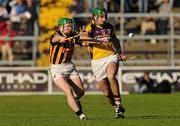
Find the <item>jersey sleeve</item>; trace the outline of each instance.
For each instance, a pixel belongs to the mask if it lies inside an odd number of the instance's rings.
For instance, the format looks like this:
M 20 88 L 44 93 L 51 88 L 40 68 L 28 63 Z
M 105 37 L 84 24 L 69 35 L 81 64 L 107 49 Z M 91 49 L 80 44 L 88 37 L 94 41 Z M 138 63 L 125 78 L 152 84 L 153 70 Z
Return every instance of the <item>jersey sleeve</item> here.
M 88 24 L 85 29 L 85 31 L 89 32 L 93 31 L 92 30 L 91 24 Z
M 50 43 L 51 45 L 55 45 L 59 43 L 60 42 L 52 42 L 53 37 L 54 37 L 59 34 L 58 33 L 57 31 L 52 35 L 50 37 Z
M 90 38 L 91 36 L 93 39 L 93 32 L 92 34 L 93 28 L 92 27 L 92 23 L 91 23 L 87 25 L 85 29 L 86 33 L 87 31 Z
M 120 42 L 117 37 L 115 33 L 115 29 L 113 26 L 112 28 L 111 36 L 112 40 L 112 45 L 114 50 L 118 53 L 122 53 L 122 49 L 121 48 Z

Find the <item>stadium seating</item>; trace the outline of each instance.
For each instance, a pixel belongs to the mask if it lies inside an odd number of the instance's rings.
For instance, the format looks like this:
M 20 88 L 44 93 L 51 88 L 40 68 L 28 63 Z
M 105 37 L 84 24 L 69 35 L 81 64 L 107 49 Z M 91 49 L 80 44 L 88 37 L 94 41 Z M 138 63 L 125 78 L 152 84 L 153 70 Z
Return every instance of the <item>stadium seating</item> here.
M 40 10 L 40 16 L 39 20 L 41 32 L 41 40 L 38 45 L 39 57 L 37 61 L 37 65 L 40 66 L 48 66 L 50 62 L 46 60 L 49 59 L 49 38 L 57 27 L 57 22 L 58 18 L 63 17 L 71 17 L 71 15 L 69 11 L 69 7 L 70 7 L 73 1 L 71 0 L 42 0 L 40 4 L 41 5 Z M 127 55 L 129 57 L 135 55 L 141 56 L 140 57 L 140 59 L 148 60 L 155 59 L 164 59 L 162 60 L 168 59 L 169 44 L 170 44 L 168 40 L 162 39 L 157 39 L 155 44 L 150 43 L 150 40 L 143 40 L 139 39 L 141 40 L 124 40 L 123 47 L 124 51 Z M 141 35 L 140 27 L 142 22 L 144 18 L 125 18 L 124 23 L 124 35 L 126 35 L 131 31 L 135 32 L 137 34 Z M 82 59 L 83 60 L 90 59 L 89 55 L 86 48 L 84 47 L 76 46 L 74 52 L 73 59 L 76 60 Z M 178 59 L 180 58 L 180 51 L 179 53 L 180 47 L 180 40 L 176 40 L 174 44 L 175 44 L 175 58 Z M 180 23 L 179 18 L 175 18 L 174 23 L 174 27 L 175 25 L 174 31 L 176 35 L 180 33 Z M 118 21 L 120 21 L 120 17 L 112 17 L 112 18 L 111 22 L 116 25 L 119 26 Z M 81 21 L 85 22 L 89 22 L 89 18 L 82 18 L 81 17 L 79 25 L 83 23 Z M 179 13 L 180 11 L 179 7 L 175 7 L 172 11 L 175 13 Z M 120 35 L 119 27 L 117 27 L 116 31 L 117 35 Z M 168 32 L 170 29 L 168 25 L 168 27 Z

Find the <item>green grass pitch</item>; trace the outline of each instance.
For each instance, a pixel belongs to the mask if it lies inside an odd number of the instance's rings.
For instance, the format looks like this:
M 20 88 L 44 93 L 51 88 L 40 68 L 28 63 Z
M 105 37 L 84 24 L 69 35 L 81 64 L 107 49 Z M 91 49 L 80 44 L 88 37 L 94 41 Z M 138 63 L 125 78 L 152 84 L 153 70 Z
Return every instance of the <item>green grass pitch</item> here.
M 180 94 L 150 94 L 142 95 L 144 94 L 136 95 L 130 95 L 122 96 L 126 110 L 126 115 L 124 120 L 120 119 L 118 120 L 114 118 L 114 108 L 109 105 L 106 100 L 104 96 L 100 95 L 85 95 L 82 100 L 82 103 L 84 107 L 84 112 L 88 115 L 88 120 L 82 120 L 84 121 L 79 120 L 69 107 L 67 106 L 66 99 L 64 95 L 58 95 L 52 96 L 48 95 L 36 96 L 35 95 L 31 96 L 0 96 L 0 126 L 180 126 Z

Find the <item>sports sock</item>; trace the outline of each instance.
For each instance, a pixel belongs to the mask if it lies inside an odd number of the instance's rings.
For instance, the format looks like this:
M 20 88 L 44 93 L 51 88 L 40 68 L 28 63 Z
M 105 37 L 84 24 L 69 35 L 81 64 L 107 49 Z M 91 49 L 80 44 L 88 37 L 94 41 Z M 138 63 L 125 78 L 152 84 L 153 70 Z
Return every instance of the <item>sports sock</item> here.
M 114 95 L 115 103 L 117 105 L 121 105 L 122 104 L 121 100 L 120 95 Z
M 77 111 L 76 114 L 78 116 L 79 116 L 83 113 L 81 109 Z
M 78 97 L 76 98 L 76 102 L 79 108 L 82 110 L 82 106 L 80 101 Z
M 108 98 L 108 102 L 113 106 L 115 106 L 116 105 L 114 97 L 112 93 L 111 93 L 107 96 L 106 97 Z

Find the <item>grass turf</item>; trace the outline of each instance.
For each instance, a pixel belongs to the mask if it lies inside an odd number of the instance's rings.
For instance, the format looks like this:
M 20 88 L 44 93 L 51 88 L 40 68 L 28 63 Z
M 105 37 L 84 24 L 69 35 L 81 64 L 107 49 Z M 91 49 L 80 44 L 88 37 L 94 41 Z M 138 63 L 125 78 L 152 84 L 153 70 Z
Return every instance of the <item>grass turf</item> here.
M 118 120 L 114 118 L 114 108 L 109 105 L 105 99 L 105 97 L 101 95 L 85 95 L 82 100 L 83 108 L 84 106 L 84 111 L 87 115 L 89 119 L 81 121 L 76 116 L 72 111 L 67 105 L 65 95 L 49 96 L 0 96 L 0 126 L 119 126 L 117 125 L 124 126 L 180 126 L 180 94 L 150 94 L 144 95 L 140 95 L 131 95 L 123 96 L 124 105 L 126 109 L 126 115 L 125 119 Z

